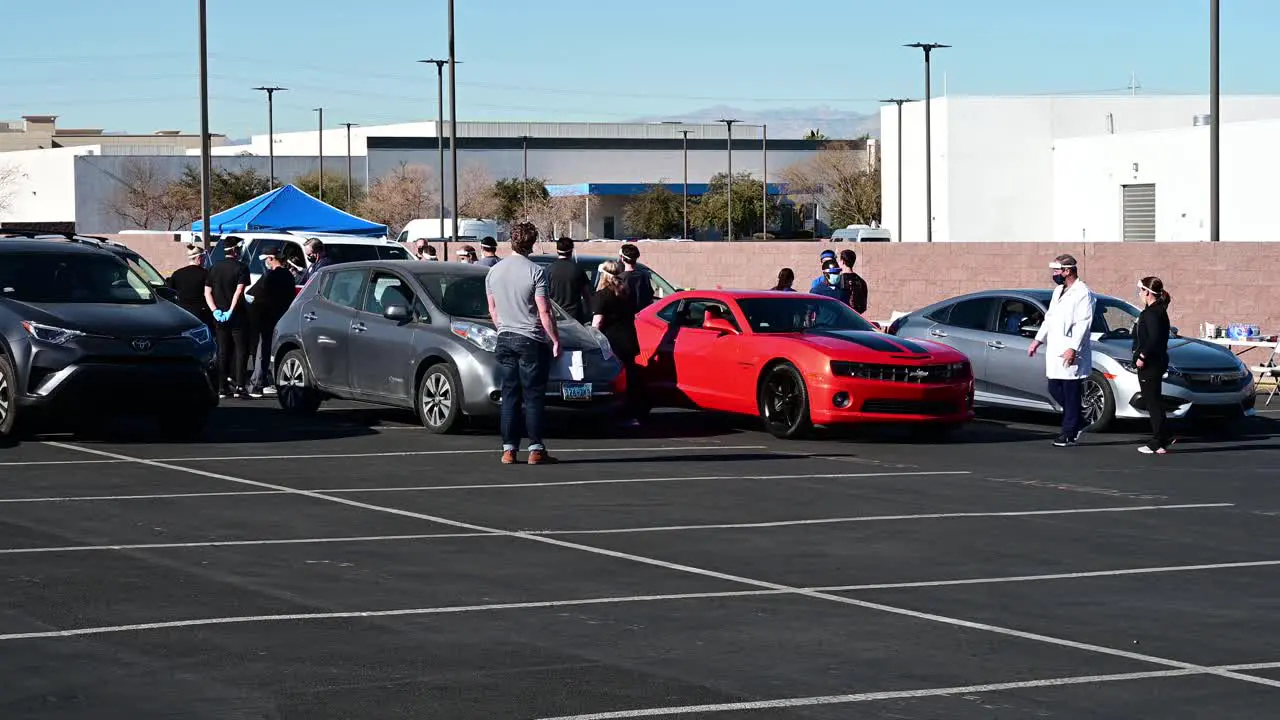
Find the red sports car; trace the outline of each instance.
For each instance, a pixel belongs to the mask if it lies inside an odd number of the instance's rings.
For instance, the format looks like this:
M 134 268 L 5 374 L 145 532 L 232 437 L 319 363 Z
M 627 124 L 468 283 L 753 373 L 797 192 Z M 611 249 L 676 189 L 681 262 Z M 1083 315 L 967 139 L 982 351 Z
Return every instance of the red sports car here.
M 812 294 L 789 292 L 717 291 L 685 291 L 663 298 L 640 313 L 636 320 L 641 352 L 638 360 L 652 406 L 683 407 L 761 416 L 769 432 L 782 439 L 803 435 L 811 426 L 856 423 L 910 423 L 940 435 L 973 418 L 973 375 L 967 358 L 957 350 L 937 343 L 904 339 L 876 332 L 871 324 L 842 302 Z

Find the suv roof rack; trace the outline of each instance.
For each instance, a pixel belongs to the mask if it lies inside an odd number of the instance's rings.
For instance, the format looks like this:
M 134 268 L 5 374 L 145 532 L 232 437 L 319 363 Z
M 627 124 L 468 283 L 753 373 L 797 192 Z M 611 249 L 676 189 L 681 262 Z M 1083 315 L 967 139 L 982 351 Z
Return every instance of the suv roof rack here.
M 61 238 L 67 241 L 100 247 L 108 245 L 123 248 L 128 247 L 103 236 L 88 235 L 71 232 L 64 232 L 40 230 L 21 228 L 0 228 L 0 238 L 7 236 L 12 237 L 19 237 L 27 239 L 44 239 Z

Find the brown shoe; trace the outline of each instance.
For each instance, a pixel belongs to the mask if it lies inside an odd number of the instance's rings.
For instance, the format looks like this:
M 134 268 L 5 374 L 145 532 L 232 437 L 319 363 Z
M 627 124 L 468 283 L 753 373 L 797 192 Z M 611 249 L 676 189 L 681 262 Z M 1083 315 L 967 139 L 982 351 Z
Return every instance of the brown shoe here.
M 551 456 L 544 450 L 533 450 L 529 452 L 527 461 L 529 465 L 554 464 L 560 462 Z
M 507 465 L 515 464 L 517 461 L 517 456 L 515 451 L 511 450 L 504 450 L 501 460 L 502 464 Z

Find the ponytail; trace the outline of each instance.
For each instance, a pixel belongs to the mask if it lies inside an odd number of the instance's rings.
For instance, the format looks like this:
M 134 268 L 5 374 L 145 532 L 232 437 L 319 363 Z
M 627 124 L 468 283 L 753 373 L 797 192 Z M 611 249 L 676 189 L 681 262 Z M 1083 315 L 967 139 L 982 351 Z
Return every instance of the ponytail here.
M 1162 280 L 1156 276 L 1147 276 L 1142 279 L 1141 284 L 1142 288 L 1155 296 L 1156 298 L 1155 302 L 1166 307 L 1171 303 L 1171 296 L 1165 289 Z

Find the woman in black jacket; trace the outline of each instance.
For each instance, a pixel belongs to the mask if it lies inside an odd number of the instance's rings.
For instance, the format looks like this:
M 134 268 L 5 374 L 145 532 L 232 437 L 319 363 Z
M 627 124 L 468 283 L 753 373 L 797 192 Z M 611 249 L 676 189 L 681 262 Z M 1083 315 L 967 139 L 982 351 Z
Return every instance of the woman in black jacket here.
M 1139 301 L 1144 306 L 1138 320 L 1133 340 L 1133 361 L 1137 371 L 1141 393 L 1146 402 L 1153 430 L 1152 439 L 1138 450 L 1145 454 L 1166 454 L 1172 439 L 1166 428 L 1166 413 L 1162 398 L 1162 379 L 1169 366 L 1168 345 L 1170 333 L 1170 324 L 1167 311 L 1171 298 L 1159 277 L 1149 276 L 1142 279 L 1139 285 Z

